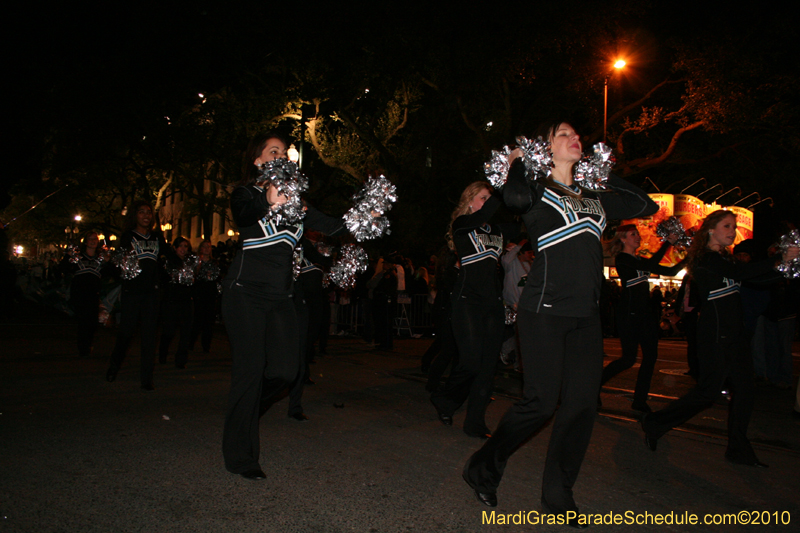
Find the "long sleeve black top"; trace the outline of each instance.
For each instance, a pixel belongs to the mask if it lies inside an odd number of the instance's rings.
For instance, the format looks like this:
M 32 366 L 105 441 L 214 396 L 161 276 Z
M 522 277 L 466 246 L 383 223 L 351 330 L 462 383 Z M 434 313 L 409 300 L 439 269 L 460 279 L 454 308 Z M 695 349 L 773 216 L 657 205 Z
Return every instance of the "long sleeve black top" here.
M 613 175 L 609 177 L 607 192 L 581 190 L 576 187 L 548 186 L 539 181 L 528 182 L 521 157 L 512 163 L 503 192 L 504 201 L 510 210 L 521 213 L 535 250 L 535 258 L 518 305 L 522 309 L 535 312 L 570 317 L 588 317 L 598 313 L 602 277 L 603 253 L 600 239 L 608 219 L 624 219 L 653 215 L 659 207 L 640 189 Z M 572 196 L 580 192 L 581 197 Z
M 269 297 L 290 297 L 293 293 L 293 251 L 303 234 L 304 226 L 330 236 L 345 232 L 344 221 L 340 218 L 330 217 L 309 206 L 302 221 L 292 225 L 277 225 L 266 216 L 270 208 L 264 189 L 254 185 L 236 187 L 231 196 L 231 209 L 233 217 L 239 229 L 242 242 L 242 250 L 236 255 L 225 280 L 248 286 L 252 290 Z

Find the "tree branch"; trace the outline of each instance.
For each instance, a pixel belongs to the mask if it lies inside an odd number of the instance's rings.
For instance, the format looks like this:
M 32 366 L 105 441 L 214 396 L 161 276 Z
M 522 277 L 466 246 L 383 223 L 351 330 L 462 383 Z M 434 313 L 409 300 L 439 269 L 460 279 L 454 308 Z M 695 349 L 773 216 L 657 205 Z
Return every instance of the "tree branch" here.
M 627 174 L 661 164 L 669 158 L 675 150 L 681 136 L 687 132 L 698 128 L 704 125 L 706 121 L 699 121 L 679 129 L 674 133 L 666 150 L 660 156 L 653 158 L 642 158 L 634 160 L 617 167 L 618 171 L 623 172 Z

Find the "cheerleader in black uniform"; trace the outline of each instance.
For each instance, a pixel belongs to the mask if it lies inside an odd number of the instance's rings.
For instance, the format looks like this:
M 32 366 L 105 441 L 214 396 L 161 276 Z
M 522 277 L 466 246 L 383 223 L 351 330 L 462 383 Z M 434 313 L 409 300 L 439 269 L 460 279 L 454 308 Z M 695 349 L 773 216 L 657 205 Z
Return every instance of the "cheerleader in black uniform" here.
M 280 196 L 274 186 L 259 183 L 260 173 L 258 166 L 286 156 L 287 142 L 280 134 L 269 133 L 254 138 L 247 149 L 243 184 L 235 189 L 231 196 L 231 212 L 240 232 L 243 247 L 236 256 L 223 283 L 222 312 L 232 349 L 232 371 L 228 410 L 223 432 L 223 454 L 227 470 L 257 481 L 266 477 L 260 466 L 259 412 L 262 399 L 267 400 L 294 381 L 300 370 L 300 344 L 297 315 L 293 295 L 293 253 L 306 227 L 331 235 L 343 232 L 345 227 L 342 219 L 329 217 L 309 206 L 303 221 L 290 225 L 277 225 L 267 216 L 271 207 L 286 203 L 286 197 Z
M 177 330 L 179 334 L 179 338 L 175 361 L 176 368 L 184 369 L 187 363 L 192 320 L 192 279 L 188 285 L 179 277 L 178 272 L 184 267 L 184 263 L 191 252 L 191 245 L 188 240 L 179 236 L 172 244 L 176 256 L 168 259 L 165 265 L 166 270 L 162 285 L 164 290 L 161 306 L 161 333 L 159 353 L 159 362 L 165 365 L 171 343 Z
M 216 260 L 212 258 L 212 244 L 208 241 L 203 241 L 198 248 L 198 257 L 199 263 L 192 291 L 192 298 L 194 306 L 193 322 L 189 350 L 193 349 L 198 337 L 201 337 L 201 346 L 204 353 L 208 353 L 210 349 L 216 315 L 218 291 L 217 285 L 220 269 Z
M 156 335 L 159 304 L 159 284 L 160 278 L 159 259 L 160 255 L 166 253 L 170 255 L 171 250 L 164 240 L 162 234 L 153 228 L 154 214 L 151 205 L 145 201 L 136 201 L 128 214 L 128 230 L 124 232 L 118 242 L 118 249 L 133 250 L 138 259 L 141 272 L 134 278 L 122 281 L 121 304 L 121 319 L 116 341 L 106 379 L 110 382 L 115 380 L 137 325 L 141 323 L 141 360 L 140 377 L 142 390 L 153 391 L 153 373 L 155 360 Z
M 525 371 L 523 399 L 508 410 L 493 435 L 465 465 L 463 476 L 481 502 L 489 506 L 497 506 L 496 491 L 509 458 L 519 446 L 536 433 L 553 416 L 560 398 L 560 406 L 554 422 L 544 471 L 541 500 L 544 512 L 560 514 L 578 510 L 571 494 L 592 432 L 603 365 L 603 347 L 599 305 L 603 260 L 601 237 L 607 218 L 621 219 L 652 215 L 659 209 L 642 190 L 614 176 L 609 177 L 607 192 L 583 191 L 573 184 L 572 167 L 581 157 L 581 143 L 573 128 L 568 123 L 557 123 L 542 132 L 552 144 L 553 161 L 552 180 L 531 182 L 526 181 L 519 149 L 511 154 L 512 163 L 503 193 L 505 203 L 511 209 L 521 213 L 534 247 L 535 257 L 518 305 L 517 322 Z
M 86 234 L 81 244 L 78 261 L 72 267 L 74 271 L 70 289 L 70 303 L 73 308 L 78 324 L 77 341 L 79 357 L 87 357 L 91 354 L 93 338 L 98 325 L 102 263 L 99 256 L 99 238 L 96 232 L 92 231 Z
M 454 412 L 469 398 L 463 430 L 468 435 L 487 439 L 490 432 L 485 422 L 485 411 L 491 396 L 492 383 L 504 331 L 504 310 L 496 264 L 503 249 L 503 234 L 500 225 L 487 223 L 501 205 L 501 200 L 490 193 L 490 185 L 485 182 L 474 182 L 465 189 L 453 214 L 449 235 L 450 247 L 457 253 L 461 266 L 451 294 L 451 322 L 459 353 L 459 362 L 451 373 L 443 390 L 433 392 L 431 399 L 443 424 L 451 426 Z
M 674 276 L 684 267 L 684 260 L 669 268 L 658 264 L 672 244 L 677 241 L 677 235 L 671 235 L 654 255 L 647 259 L 635 255 L 641 241 L 639 233 L 634 224 L 619 226 L 610 246 L 610 253 L 615 259 L 615 265 L 622 284 L 621 298 L 617 312 L 617 323 L 622 349 L 622 357 L 612 362 L 604 368 L 601 385 L 618 374 L 634 365 L 639 344 L 642 349 L 642 362 L 638 373 L 632 408 L 642 412 L 650 412 L 647 400 L 657 355 L 659 318 L 653 311 L 649 296 L 649 275 L 653 273 L 661 275 Z
M 700 308 L 697 326 L 699 373 L 697 385 L 688 393 L 661 410 L 646 414 L 642 420 L 646 445 L 655 452 L 658 439 L 671 429 L 682 424 L 712 405 L 719 395 L 726 377 L 730 379 L 731 399 L 729 404 L 727 460 L 733 463 L 757 467 L 767 467 L 757 457 L 746 435 L 754 403 L 753 362 L 749 349 L 749 341 L 744 327 L 741 300 L 739 294 L 740 281 L 761 276 L 779 278 L 777 274 L 771 274 L 776 262 L 772 259 L 748 263 L 733 262 L 728 251 L 736 236 L 736 216 L 729 211 L 719 210 L 709 215 L 695 235 L 687 257 L 688 268 L 696 288 Z M 798 256 L 798 247 L 791 247 L 781 258 L 786 262 Z

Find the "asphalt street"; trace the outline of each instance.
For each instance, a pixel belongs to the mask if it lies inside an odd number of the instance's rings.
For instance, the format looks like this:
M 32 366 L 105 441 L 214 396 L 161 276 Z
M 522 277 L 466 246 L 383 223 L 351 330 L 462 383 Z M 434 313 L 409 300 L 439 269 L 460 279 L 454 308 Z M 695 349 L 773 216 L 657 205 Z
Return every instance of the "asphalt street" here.
M 104 379 L 115 331 L 99 331 L 92 357 L 78 359 L 73 324 L 59 317 L 33 315 L 0 326 L 0 532 L 386 532 L 563 531 L 565 526 L 536 524 L 542 471 L 550 430 L 547 426 L 512 457 L 500 488 L 495 513 L 480 504 L 460 476 L 463 464 L 482 442 L 462 433 L 463 411 L 456 414 L 454 427 L 443 427 L 429 401 L 418 362 L 430 339 L 398 339 L 393 352 L 374 351 L 359 339 L 332 337 L 327 353 L 311 367 L 316 385 L 306 389 L 303 405 L 309 420 L 301 423 L 287 417 L 287 401 L 277 402 L 261 420 L 261 465 L 269 478 L 259 482 L 248 481 L 224 470 L 220 449 L 230 365 L 229 345 L 222 329 L 217 330 L 211 353 L 192 352 L 186 370 L 175 369 L 172 359 L 156 368 L 154 393 L 140 390 L 138 345 L 133 345 L 115 383 Z M 635 371 L 631 370 L 608 382 L 590 446 L 574 491 L 581 512 L 620 524 L 591 526 L 596 531 L 796 531 L 800 522 L 800 423 L 791 415 L 794 392 L 760 387 L 750 434 L 760 459 L 772 467 L 764 470 L 732 465 L 724 460 L 726 399 L 662 439 L 655 454 L 644 446 L 642 433 L 629 406 Z M 679 340 L 663 340 L 650 403 L 654 409 L 688 389 L 684 343 Z M 492 429 L 519 393 L 522 376 L 510 369 L 498 372 L 496 400 L 488 407 L 487 422 Z M 619 355 L 618 339 L 606 339 L 607 362 Z M 735 520 L 749 525 L 704 525 L 703 521 Z M 696 514 L 698 525 L 675 524 Z M 672 524 L 654 524 L 660 516 Z

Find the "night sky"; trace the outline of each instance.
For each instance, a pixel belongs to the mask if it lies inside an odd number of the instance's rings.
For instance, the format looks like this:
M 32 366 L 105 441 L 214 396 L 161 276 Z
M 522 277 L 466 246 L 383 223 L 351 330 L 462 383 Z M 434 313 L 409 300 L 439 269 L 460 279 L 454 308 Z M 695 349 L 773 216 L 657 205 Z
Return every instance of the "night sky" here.
M 575 31 L 575 24 L 590 24 L 592 13 L 610 6 L 630 6 L 628 18 L 619 20 L 634 35 L 638 50 L 628 52 L 639 60 L 614 96 L 620 104 L 636 98 L 668 64 L 661 44 L 676 38 L 713 39 L 717 36 L 761 36 L 779 41 L 796 38 L 796 30 L 774 25 L 780 14 L 753 10 L 751 5 L 739 11 L 728 3 L 686 2 L 572 2 L 565 6 L 543 6 L 542 17 L 536 19 L 536 5 L 529 2 L 510 3 L 502 12 L 494 2 L 472 8 L 463 3 L 415 9 L 404 3 L 351 3 L 314 9 L 313 2 L 296 7 L 289 4 L 255 3 L 243 6 L 201 1 L 153 8 L 130 2 L 92 9 L 64 3 L 50 8 L 16 7 L 7 14 L 5 30 L 6 102 L 2 122 L 7 125 L 6 165 L 0 185 L 0 209 L 8 204 L 8 188 L 22 179 L 36 177 L 41 171 L 42 148 L 52 128 L 67 129 L 79 136 L 124 137 L 137 135 L 137 128 L 158 117 L 167 116 L 197 102 L 198 92 L 214 92 L 244 71 L 277 58 L 329 57 L 336 69 L 347 69 L 347 58 L 358 54 L 366 45 L 393 53 L 386 61 L 414 62 L 402 53 L 434 47 L 485 46 L 498 53 L 526 43 L 506 41 L 505 24 L 513 25 L 523 12 L 527 31 L 535 35 L 538 25 Z M 404 36 L 403 42 L 385 42 L 388 34 Z M 476 87 L 487 80 L 475 79 Z M 624 51 L 626 42 L 617 44 Z

